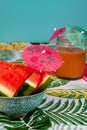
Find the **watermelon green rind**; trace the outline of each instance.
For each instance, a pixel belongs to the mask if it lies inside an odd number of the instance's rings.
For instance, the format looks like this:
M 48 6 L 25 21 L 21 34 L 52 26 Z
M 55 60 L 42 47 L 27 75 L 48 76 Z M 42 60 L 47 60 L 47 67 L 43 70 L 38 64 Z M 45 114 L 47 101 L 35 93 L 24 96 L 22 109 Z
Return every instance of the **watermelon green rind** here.
M 28 96 L 30 92 L 31 93 L 32 92 L 34 88 L 27 83 L 25 81 L 19 90 L 16 94 L 15 96 Z
M 43 84 L 39 87 L 39 91 L 41 91 L 45 90 L 52 81 L 52 78 L 50 76 L 48 79 L 47 78 L 45 82 L 43 82 Z

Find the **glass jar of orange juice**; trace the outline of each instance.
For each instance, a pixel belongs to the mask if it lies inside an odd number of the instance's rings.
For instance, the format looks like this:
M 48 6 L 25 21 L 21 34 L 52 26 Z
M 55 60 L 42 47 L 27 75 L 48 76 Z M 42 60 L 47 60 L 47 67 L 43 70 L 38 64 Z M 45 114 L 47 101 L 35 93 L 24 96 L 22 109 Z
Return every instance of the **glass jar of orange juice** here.
M 57 76 L 63 78 L 75 79 L 80 78 L 83 76 L 85 63 L 86 55 L 86 50 L 85 50 L 81 48 L 75 47 L 77 46 L 72 45 L 72 43 L 67 40 L 64 36 L 59 36 L 61 37 L 57 39 L 56 48 L 57 52 L 58 51 L 62 57 L 63 61 L 62 65 L 56 72 Z

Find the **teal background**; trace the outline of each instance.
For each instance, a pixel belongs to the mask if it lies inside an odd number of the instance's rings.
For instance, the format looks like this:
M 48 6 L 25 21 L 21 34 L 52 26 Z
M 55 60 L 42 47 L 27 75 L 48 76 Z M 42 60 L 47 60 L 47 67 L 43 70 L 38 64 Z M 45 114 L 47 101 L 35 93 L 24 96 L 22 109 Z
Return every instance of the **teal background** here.
M 0 41 L 8 42 L 9 41 L 23 41 L 27 42 L 29 41 L 36 42 L 41 41 L 39 42 L 44 42 L 48 41 L 53 32 L 54 27 L 58 28 L 74 24 L 75 25 L 77 25 L 87 30 L 87 0 L 0 0 Z

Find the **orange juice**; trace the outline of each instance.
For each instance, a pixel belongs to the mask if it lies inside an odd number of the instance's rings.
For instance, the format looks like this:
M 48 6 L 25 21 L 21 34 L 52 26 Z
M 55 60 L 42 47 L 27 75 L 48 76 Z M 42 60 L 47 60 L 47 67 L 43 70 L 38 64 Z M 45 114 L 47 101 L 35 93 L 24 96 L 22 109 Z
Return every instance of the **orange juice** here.
M 63 61 L 62 66 L 58 69 L 56 73 L 58 77 L 67 78 L 73 79 L 82 77 L 82 76 L 84 72 L 85 60 L 86 55 L 86 51 L 82 49 L 78 48 L 61 47 L 60 47 L 58 48 L 57 49 L 57 50 L 60 54 L 62 57 Z

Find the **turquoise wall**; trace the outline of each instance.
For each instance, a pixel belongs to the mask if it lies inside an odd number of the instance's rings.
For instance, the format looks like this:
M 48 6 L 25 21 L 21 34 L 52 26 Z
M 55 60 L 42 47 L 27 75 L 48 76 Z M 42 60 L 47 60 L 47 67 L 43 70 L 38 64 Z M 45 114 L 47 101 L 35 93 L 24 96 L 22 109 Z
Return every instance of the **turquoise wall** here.
M 41 41 L 39 42 L 44 42 L 48 41 L 48 40 L 52 34 L 55 27 L 58 28 L 74 24 L 82 27 L 85 29 L 87 29 L 87 0 L 0 0 L 0 41 L 23 41 L 27 42 L 28 41 L 36 42 Z

